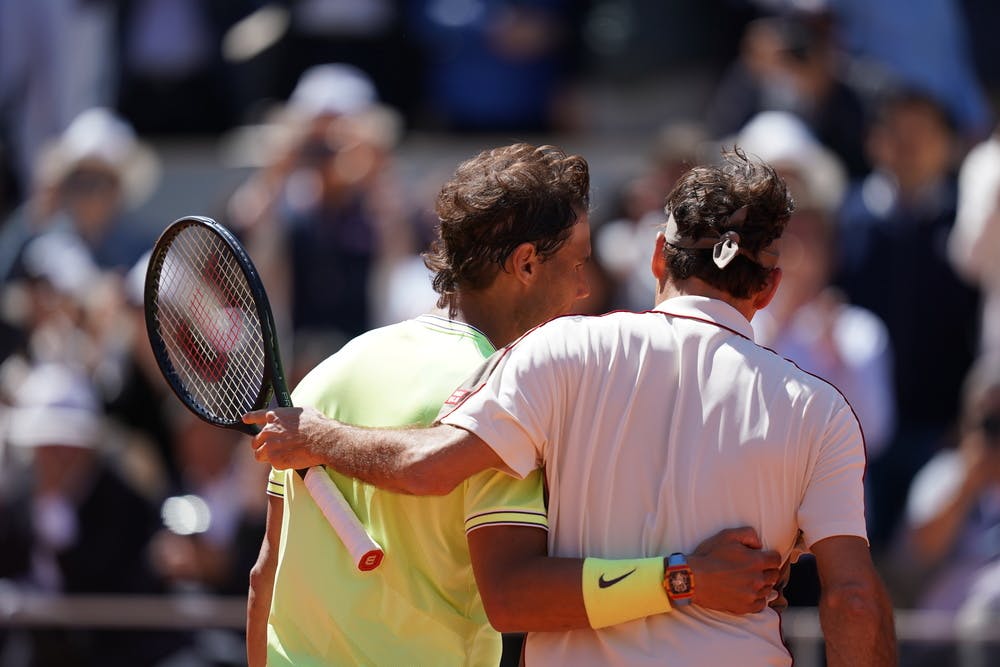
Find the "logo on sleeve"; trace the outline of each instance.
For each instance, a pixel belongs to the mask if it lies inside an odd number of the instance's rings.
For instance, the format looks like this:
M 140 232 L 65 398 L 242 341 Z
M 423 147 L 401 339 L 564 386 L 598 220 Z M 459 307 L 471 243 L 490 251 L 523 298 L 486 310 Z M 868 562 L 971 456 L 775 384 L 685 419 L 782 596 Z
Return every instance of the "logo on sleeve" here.
M 464 389 L 458 389 L 445 401 L 444 405 L 456 405 L 460 404 L 465 397 L 471 392 Z
M 601 574 L 598 581 L 598 584 L 601 589 L 612 586 L 626 578 L 635 572 L 636 568 L 633 569 L 617 577 L 610 579 L 605 579 L 605 575 Z

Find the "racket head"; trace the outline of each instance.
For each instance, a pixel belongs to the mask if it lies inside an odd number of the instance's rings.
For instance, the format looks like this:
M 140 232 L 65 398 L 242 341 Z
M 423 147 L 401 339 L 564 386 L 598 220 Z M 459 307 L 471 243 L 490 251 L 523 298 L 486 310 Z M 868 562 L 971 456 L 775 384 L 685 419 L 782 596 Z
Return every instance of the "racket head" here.
M 166 228 L 154 245 L 146 275 L 144 305 L 147 332 L 157 363 L 172 390 L 189 410 L 210 424 L 254 434 L 257 429 L 242 422 L 242 414 L 268 406 L 275 390 L 279 391 L 279 402 L 291 405 L 281 369 L 272 314 L 262 282 L 246 251 L 233 234 L 212 219 L 197 215 L 178 219 Z

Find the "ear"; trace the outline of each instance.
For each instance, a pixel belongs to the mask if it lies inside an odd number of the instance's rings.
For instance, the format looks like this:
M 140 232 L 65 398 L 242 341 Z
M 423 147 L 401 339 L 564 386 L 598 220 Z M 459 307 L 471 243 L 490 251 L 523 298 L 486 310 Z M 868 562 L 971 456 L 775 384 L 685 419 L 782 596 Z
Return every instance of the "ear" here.
M 525 242 L 516 247 L 510 255 L 505 263 L 505 271 L 520 282 L 529 284 L 535 280 L 538 275 L 537 267 L 540 262 L 540 258 L 533 243 Z
M 770 271 L 765 284 L 759 292 L 752 297 L 752 305 L 755 310 L 760 310 L 766 307 L 773 299 L 777 291 L 783 276 L 782 268 L 776 267 Z
M 664 234 L 661 232 L 657 234 L 653 253 L 651 259 L 651 270 L 654 277 L 661 283 L 665 279 L 667 272 L 666 259 L 664 254 L 665 238 Z

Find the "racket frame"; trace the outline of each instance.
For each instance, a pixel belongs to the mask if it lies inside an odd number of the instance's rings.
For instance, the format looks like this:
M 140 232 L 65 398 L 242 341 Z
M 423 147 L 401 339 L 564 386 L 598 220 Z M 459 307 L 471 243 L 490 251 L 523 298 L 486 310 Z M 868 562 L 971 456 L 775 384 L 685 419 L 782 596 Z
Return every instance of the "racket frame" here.
M 202 419 L 216 426 L 238 430 L 251 435 L 258 433 L 256 427 L 237 421 L 222 420 L 206 411 L 190 395 L 182 383 L 163 341 L 155 315 L 157 310 L 158 286 L 164 262 L 174 239 L 186 229 L 195 226 L 203 228 L 218 237 L 230 250 L 249 287 L 263 337 L 264 359 L 263 376 L 259 392 L 253 404 L 253 409 L 262 409 L 269 406 L 272 396 L 280 407 L 291 407 L 292 404 L 281 362 L 276 329 L 267 295 L 257 271 L 242 245 L 230 231 L 210 218 L 199 216 L 185 216 L 174 221 L 161 234 L 154 246 L 147 271 L 144 288 L 144 307 L 147 332 L 158 365 L 172 390 L 186 407 Z
M 171 361 L 154 316 L 158 299 L 157 287 L 167 252 L 175 237 L 188 227 L 197 226 L 205 228 L 220 238 L 231 251 L 248 284 L 263 335 L 264 361 L 262 384 L 252 409 L 268 408 L 272 397 L 280 407 L 293 407 L 281 360 L 275 324 L 265 289 L 253 263 L 240 242 L 230 231 L 210 218 L 199 216 L 185 216 L 174 221 L 161 234 L 153 248 L 144 286 L 144 309 L 148 338 L 161 371 L 173 391 L 185 406 L 201 419 L 216 426 L 238 430 L 254 436 L 259 430 L 256 426 L 237 421 L 220 420 L 203 409 L 185 389 Z M 315 500 L 323 499 L 319 506 L 323 514 L 335 529 L 354 559 L 357 569 L 364 572 L 376 569 L 382 562 L 384 551 L 367 533 L 338 489 L 320 466 L 296 470 Z

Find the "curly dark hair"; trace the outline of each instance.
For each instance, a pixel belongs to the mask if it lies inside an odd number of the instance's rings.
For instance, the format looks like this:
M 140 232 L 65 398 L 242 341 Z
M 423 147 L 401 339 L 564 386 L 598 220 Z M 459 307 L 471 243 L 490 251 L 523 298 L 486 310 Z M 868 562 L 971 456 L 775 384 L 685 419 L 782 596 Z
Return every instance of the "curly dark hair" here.
M 673 214 L 680 234 L 697 239 L 719 235 L 731 229 L 739 233 L 741 247 L 756 254 L 781 236 L 795 206 L 784 181 L 769 164 L 749 157 L 738 147 L 723 152 L 722 165 L 695 167 L 682 176 L 667 198 L 665 209 L 667 216 Z M 771 270 L 740 254 L 724 269 L 718 268 L 712 258 L 712 249 L 682 249 L 666 244 L 664 250 L 668 271 L 675 281 L 695 277 L 738 298 L 748 298 L 762 288 Z M 747 207 L 746 218 L 738 227 L 731 226 L 730 216 L 743 206 Z
M 566 241 L 577 218 L 589 208 L 589 167 L 584 157 L 567 154 L 555 147 L 518 144 L 486 150 L 461 164 L 439 193 L 436 210 L 439 219 L 438 236 L 424 257 L 425 264 L 434 274 L 433 287 L 439 295 L 438 306 L 455 309 L 455 293 L 464 289 L 479 289 L 489 286 L 512 252 L 523 242 L 533 243 L 543 261 L 553 255 Z

